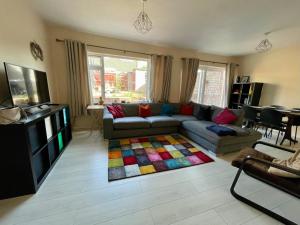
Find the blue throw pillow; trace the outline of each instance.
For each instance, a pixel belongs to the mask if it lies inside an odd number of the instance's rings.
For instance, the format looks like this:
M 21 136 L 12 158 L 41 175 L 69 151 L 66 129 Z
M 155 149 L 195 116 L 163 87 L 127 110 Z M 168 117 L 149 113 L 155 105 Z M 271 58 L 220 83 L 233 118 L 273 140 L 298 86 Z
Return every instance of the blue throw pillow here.
M 172 105 L 168 104 L 163 104 L 161 108 L 161 112 L 160 115 L 166 116 L 170 116 L 174 114 L 175 109 Z

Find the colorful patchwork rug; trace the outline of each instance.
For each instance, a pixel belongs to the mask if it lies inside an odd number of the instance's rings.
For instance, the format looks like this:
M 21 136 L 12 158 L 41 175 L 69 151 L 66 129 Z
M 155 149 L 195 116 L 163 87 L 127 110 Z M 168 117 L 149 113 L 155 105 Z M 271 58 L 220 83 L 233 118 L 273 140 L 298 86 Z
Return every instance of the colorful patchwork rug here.
M 108 180 L 111 181 L 131 177 L 153 173 L 171 170 L 186 167 L 202 164 L 215 161 L 202 152 L 187 141 L 177 134 L 172 135 L 164 135 L 151 137 L 135 138 L 131 138 L 116 140 L 110 140 L 109 143 L 108 158 L 109 156 L 108 165 Z

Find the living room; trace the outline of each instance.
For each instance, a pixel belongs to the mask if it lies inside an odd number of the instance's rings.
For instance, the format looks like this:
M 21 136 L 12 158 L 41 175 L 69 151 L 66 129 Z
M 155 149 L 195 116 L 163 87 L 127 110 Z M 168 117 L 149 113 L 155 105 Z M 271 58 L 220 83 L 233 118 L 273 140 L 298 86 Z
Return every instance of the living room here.
M 22 0 L 4 0 L 0 10 L 0 60 L 0 130 L 2 146 L 1 164 L 2 168 L 1 179 L 0 224 L 145 224 L 299 224 L 300 195 L 298 133 L 300 101 L 298 97 L 300 45 L 299 1 L 270 0 L 245 2 L 238 0 L 195 1 L 147 0 L 118 1 Z M 46 80 L 46 86 L 36 95 L 29 97 L 26 101 L 34 99 L 38 102 L 21 103 L 14 84 L 21 70 L 23 75 L 34 73 Z M 39 83 L 32 77 L 25 81 Z M 259 162 L 251 163 L 251 158 L 258 158 Z

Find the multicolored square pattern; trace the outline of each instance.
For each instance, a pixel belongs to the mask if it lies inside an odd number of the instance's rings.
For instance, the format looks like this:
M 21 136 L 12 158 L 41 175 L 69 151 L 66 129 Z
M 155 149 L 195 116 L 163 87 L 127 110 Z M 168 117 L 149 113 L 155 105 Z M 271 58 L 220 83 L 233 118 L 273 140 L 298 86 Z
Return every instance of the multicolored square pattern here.
M 136 176 L 159 172 L 175 169 L 191 166 L 202 164 L 215 161 L 196 148 L 186 140 L 176 133 L 172 135 L 165 135 L 150 137 L 136 138 L 132 138 L 116 140 L 110 140 L 108 154 L 109 159 L 108 164 L 108 180 L 111 181 Z

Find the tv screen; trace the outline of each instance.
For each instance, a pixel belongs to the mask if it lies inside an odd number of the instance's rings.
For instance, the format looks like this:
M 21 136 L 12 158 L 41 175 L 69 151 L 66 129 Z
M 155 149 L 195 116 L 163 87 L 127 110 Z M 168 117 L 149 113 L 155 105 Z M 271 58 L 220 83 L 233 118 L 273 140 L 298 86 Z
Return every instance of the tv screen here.
M 15 106 L 19 106 L 23 107 L 37 105 L 50 102 L 50 98 L 49 93 L 46 73 L 41 71 L 31 69 L 7 63 L 4 63 L 5 67 L 6 74 L 10 90 L 12 101 Z

